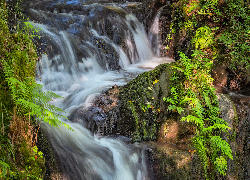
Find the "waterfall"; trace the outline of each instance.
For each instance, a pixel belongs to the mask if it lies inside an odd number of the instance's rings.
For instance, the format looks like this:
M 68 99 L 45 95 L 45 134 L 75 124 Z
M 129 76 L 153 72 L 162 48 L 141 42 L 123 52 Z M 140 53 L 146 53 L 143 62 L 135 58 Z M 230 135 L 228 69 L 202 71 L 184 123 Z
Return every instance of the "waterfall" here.
M 159 30 L 159 21 L 161 14 L 162 11 L 165 6 L 162 7 L 158 10 L 156 15 L 150 28 L 149 33 L 149 37 L 151 44 L 151 48 L 155 56 L 159 57 L 160 55 L 160 47 Z
M 44 91 L 52 91 L 59 95 L 64 97 L 64 99 L 54 99 L 50 103 L 62 109 L 66 112 L 65 116 L 69 117 L 77 109 L 85 110 L 90 107 L 96 95 L 100 94 L 103 90 L 112 87 L 114 84 L 119 85 L 124 85 L 129 77 L 133 78 L 139 73 L 144 72 L 162 62 L 158 62 L 151 50 L 144 28 L 134 15 L 127 12 L 117 5 L 105 5 L 97 4 L 81 5 L 77 2 L 74 10 L 72 3 L 69 10 L 58 3 L 48 4 L 44 7 L 35 4 L 29 11 L 31 21 L 36 28 L 40 28 L 41 38 L 38 43 L 38 46 L 46 51 L 41 57 L 37 66 L 37 83 L 44 85 Z M 50 141 L 64 179 L 81 180 L 149 180 L 150 176 L 146 162 L 145 152 L 137 148 L 131 144 L 127 144 L 118 138 L 114 138 L 102 137 L 92 133 L 84 126 L 84 122 L 76 121 L 72 122 L 65 119 L 60 119 L 69 125 L 75 131 L 73 132 L 62 127 L 56 128 L 42 122 L 41 126 Z M 50 11 L 43 10 L 50 7 Z

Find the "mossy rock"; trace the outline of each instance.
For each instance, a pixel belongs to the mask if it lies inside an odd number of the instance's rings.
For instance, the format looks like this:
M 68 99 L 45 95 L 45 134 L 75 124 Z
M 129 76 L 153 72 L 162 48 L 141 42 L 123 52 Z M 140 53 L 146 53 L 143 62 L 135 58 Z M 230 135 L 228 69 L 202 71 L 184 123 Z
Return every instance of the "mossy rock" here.
M 201 164 L 198 157 L 190 150 L 191 151 L 185 150 L 181 150 L 174 148 L 158 148 L 151 151 L 151 153 L 150 164 L 154 174 L 154 179 L 159 180 L 167 179 L 176 180 L 192 180 L 197 179 L 201 180 L 205 179 L 203 175 L 202 168 Z
M 124 18 L 126 16 L 126 12 L 122 9 L 118 7 L 112 6 L 105 6 L 107 9 L 118 14 L 119 15 Z
M 42 152 L 45 159 L 45 163 L 46 171 L 43 178 L 45 180 L 62 179 L 60 174 L 59 169 L 50 144 L 46 136 L 40 128 L 38 132 L 38 138 L 37 136 L 38 141 L 37 146 L 39 150 L 40 151 Z
M 122 116 L 117 123 L 117 129 L 121 134 L 129 137 L 133 137 L 135 141 L 148 140 L 156 140 L 161 123 L 164 122 L 167 113 L 166 110 L 166 105 L 162 98 L 168 96 L 170 85 L 170 78 L 174 69 L 171 68 L 171 64 L 161 64 L 153 70 L 139 75 L 133 80 L 124 86 L 120 87 L 119 102 L 119 109 Z

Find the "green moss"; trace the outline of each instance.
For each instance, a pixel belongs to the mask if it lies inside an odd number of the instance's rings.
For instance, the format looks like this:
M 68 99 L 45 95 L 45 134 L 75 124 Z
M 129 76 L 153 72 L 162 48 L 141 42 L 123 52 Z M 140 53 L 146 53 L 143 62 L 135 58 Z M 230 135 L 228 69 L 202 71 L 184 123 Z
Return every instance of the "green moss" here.
M 0 115 L 1 119 L 0 142 L 1 147 L 0 150 L 0 179 L 42 179 L 45 172 L 45 163 L 43 153 L 37 149 L 35 138 L 37 134 L 36 127 L 36 123 L 31 115 L 31 107 L 25 106 L 21 103 L 18 103 L 19 100 L 27 100 L 22 103 L 33 102 L 33 89 L 36 85 L 35 78 L 35 70 L 37 59 L 37 55 L 35 46 L 32 42 L 32 36 L 28 22 L 22 29 L 16 24 L 10 25 L 8 21 L 8 16 L 17 13 L 19 18 L 20 14 L 10 8 L 14 5 L 7 9 L 5 1 L 1 1 L 0 4 L 0 61 L 0 99 L 1 103 L 0 108 Z M 19 9 L 14 4 L 15 8 Z
M 53 149 L 52 149 L 50 144 L 46 136 L 42 131 L 43 130 L 39 129 L 38 134 L 38 141 L 37 146 L 39 150 L 43 152 L 45 160 L 46 173 L 44 173 L 43 178 L 45 180 L 51 180 L 52 178 L 53 177 L 57 179 L 60 179 L 60 172 L 55 158 L 53 153 Z
M 157 149 L 152 152 L 154 159 L 154 163 L 156 167 L 154 167 L 155 171 L 156 174 L 158 179 L 187 180 L 200 179 L 204 179 L 201 168 L 199 160 L 195 155 L 190 155 L 192 154 L 188 152 L 183 150 L 179 150 L 168 148 L 160 148 L 162 149 Z
M 165 105 L 162 98 L 168 93 L 170 84 L 168 84 L 171 73 L 171 64 L 162 64 L 157 67 L 153 70 L 139 75 L 133 80 L 121 88 L 120 97 L 121 104 L 122 109 L 121 110 L 125 115 L 126 119 L 131 119 L 126 123 L 132 124 L 131 126 L 130 133 L 133 134 L 133 138 L 135 141 L 148 140 L 156 140 L 158 136 L 158 133 L 160 126 L 164 121 Z
M 127 16 L 126 15 L 126 12 L 121 8 L 113 6 L 105 6 L 107 9 L 118 14 L 123 17 Z

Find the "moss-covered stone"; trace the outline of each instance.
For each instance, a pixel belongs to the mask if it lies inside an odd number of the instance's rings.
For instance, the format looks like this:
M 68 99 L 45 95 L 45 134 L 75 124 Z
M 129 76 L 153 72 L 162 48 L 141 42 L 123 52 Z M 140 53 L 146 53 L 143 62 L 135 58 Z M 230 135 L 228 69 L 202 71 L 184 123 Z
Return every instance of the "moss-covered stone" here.
M 45 164 L 46 170 L 43 177 L 44 180 L 55 180 L 62 179 L 60 174 L 59 169 L 50 144 L 46 136 L 40 128 L 38 131 L 38 135 L 37 139 L 38 141 L 37 146 L 39 150 L 39 151 L 43 152 L 43 156 L 45 160 Z
M 166 108 L 164 104 L 163 97 L 166 97 L 168 95 L 170 86 L 170 78 L 172 74 L 171 64 L 162 64 L 157 67 L 153 70 L 139 75 L 133 80 L 124 86 L 120 88 L 119 102 L 120 102 L 119 108 L 122 115 L 121 119 L 118 121 L 117 126 L 119 132 L 124 135 L 128 136 L 132 136 L 134 140 L 138 141 L 143 140 L 153 140 L 157 139 L 159 129 L 161 123 L 165 121 Z
M 199 159 L 194 153 L 194 151 L 186 149 L 187 150 L 182 150 L 175 148 L 158 148 L 151 151 L 151 160 L 150 164 L 155 176 L 154 178 L 157 180 L 169 179 L 174 180 L 192 180 L 197 179 L 201 180 L 205 179 L 203 175 Z

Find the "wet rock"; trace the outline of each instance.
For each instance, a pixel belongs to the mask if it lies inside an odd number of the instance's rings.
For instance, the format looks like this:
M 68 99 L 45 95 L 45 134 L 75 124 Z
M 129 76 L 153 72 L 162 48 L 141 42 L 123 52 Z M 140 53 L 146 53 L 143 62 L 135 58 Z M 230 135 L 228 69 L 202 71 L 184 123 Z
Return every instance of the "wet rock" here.
M 192 127 L 188 127 L 188 124 L 183 124 L 183 127 L 181 129 L 181 125 L 178 121 L 172 120 L 172 122 L 168 121 L 162 125 L 160 133 L 160 139 L 156 142 L 153 143 L 154 147 L 151 147 L 150 156 L 151 167 L 154 173 L 156 180 L 165 179 L 170 179 L 177 180 L 181 179 L 185 180 L 198 179 L 200 180 L 205 179 L 203 170 L 197 154 L 192 148 L 191 142 L 189 140 L 184 143 L 180 143 L 178 134 L 181 132 L 186 134 L 186 138 L 191 138 L 194 134 L 194 130 Z M 221 94 L 217 94 L 218 98 L 219 106 L 221 110 L 221 116 L 228 124 L 231 129 L 228 134 L 225 133 L 221 136 L 229 143 L 232 148 L 234 160 L 228 160 L 228 166 L 227 175 L 224 177 L 222 177 L 217 174 L 215 179 L 237 179 L 238 172 L 239 172 L 237 156 L 234 154 L 237 154 L 237 145 L 234 138 L 235 134 L 237 121 L 237 117 L 234 105 L 228 95 Z
M 154 173 L 154 179 L 157 180 L 165 180 L 169 179 L 174 180 L 192 180 L 197 179 L 201 180 L 205 179 L 202 173 L 202 171 L 200 163 L 198 157 L 192 151 L 184 150 L 178 150 L 177 148 L 173 147 L 171 148 L 159 148 L 155 149 L 151 152 L 150 153 L 151 167 Z
M 222 132 L 222 133 L 221 137 L 228 142 L 232 150 L 233 160 L 229 159 L 228 160 L 228 167 L 225 179 L 230 179 L 230 177 L 236 177 L 238 169 L 237 170 L 238 164 L 238 162 L 236 154 L 237 154 L 238 145 L 235 138 L 236 134 L 237 123 L 238 119 L 237 118 L 237 114 L 234 103 L 233 102 L 229 96 L 224 94 L 217 94 L 218 99 L 219 107 L 221 111 L 220 113 L 220 117 L 228 123 L 228 125 L 231 129 L 228 130 L 228 133 Z
M 167 96 L 169 91 L 170 85 L 170 81 L 169 79 L 172 73 L 171 65 L 167 64 L 162 64 L 157 67 L 153 70 L 149 72 L 143 73 L 123 87 L 121 87 L 121 91 L 119 97 L 119 101 L 120 103 L 118 107 L 121 115 L 119 120 L 117 123 L 117 129 L 121 134 L 125 136 L 132 137 L 140 141 L 143 140 L 150 140 L 157 139 L 159 129 L 160 125 L 164 121 L 166 117 L 166 113 L 163 98 Z
M 53 151 L 51 143 L 49 142 L 47 137 L 45 133 L 39 128 L 38 131 L 37 139 L 37 143 L 36 145 L 38 148 L 38 150 L 43 152 L 43 156 L 45 160 L 45 163 L 46 171 L 43 177 L 44 177 L 45 180 L 61 180 L 63 179 L 61 174 L 60 174 L 58 165 L 55 157 Z
M 227 67 L 223 65 L 219 65 L 217 66 L 215 65 L 211 73 L 212 76 L 214 80 L 214 85 L 220 85 L 218 86 L 226 87 L 228 79 L 228 73 L 226 69 L 227 69 Z
M 228 94 L 229 92 L 233 92 L 248 96 L 250 95 L 250 88 L 249 77 L 249 72 L 240 75 L 233 71 L 228 68 L 228 66 L 224 64 L 219 64 L 215 62 L 214 63 L 213 68 L 211 72 L 212 77 L 214 80 L 214 85 L 217 90 L 216 91 L 216 92 L 221 93 Z
M 236 145 L 235 151 L 232 152 L 236 153 L 236 158 L 234 159 L 235 176 L 239 179 L 250 179 L 250 145 L 249 147 L 250 141 L 250 110 L 249 112 L 250 106 L 250 97 L 248 96 L 240 95 L 233 93 L 229 94 L 235 106 L 235 110 L 236 110 L 238 116 L 236 121 L 235 124 L 236 130 L 235 128 L 236 133 L 233 140 L 236 144 Z
M 226 86 L 227 89 L 234 92 L 242 94 L 248 96 L 250 95 L 250 85 L 249 80 L 250 74 L 248 69 L 244 70 L 247 72 L 235 72 L 234 70 L 228 69 L 228 80 Z
M 118 121 L 117 116 L 119 115 L 117 107 L 119 91 L 117 85 L 115 85 L 110 89 L 105 92 L 101 95 L 96 97 L 93 101 L 91 106 L 87 107 L 81 107 L 73 111 L 69 117 L 67 118 L 70 120 L 81 124 L 88 129 L 93 133 L 97 133 L 100 135 L 112 135 L 117 133 L 116 129 L 117 119 Z
M 158 141 L 161 142 L 169 143 L 174 144 L 183 144 L 190 143 L 190 139 L 192 138 L 195 133 L 195 129 L 187 122 L 183 122 L 176 120 L 169 118 L 171 119 L 167 119 L 165 123 L 162 124 L 160 129 L 159 134 Z

